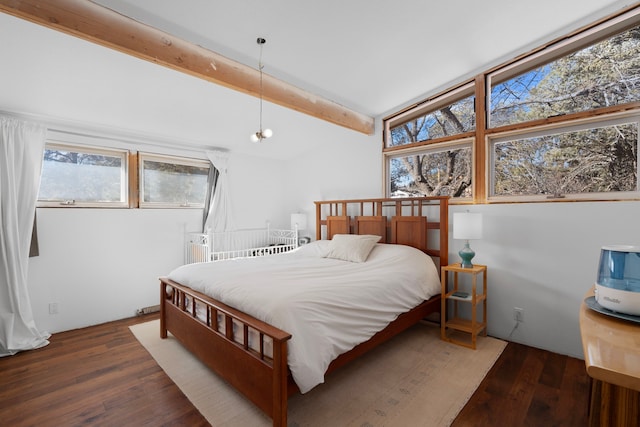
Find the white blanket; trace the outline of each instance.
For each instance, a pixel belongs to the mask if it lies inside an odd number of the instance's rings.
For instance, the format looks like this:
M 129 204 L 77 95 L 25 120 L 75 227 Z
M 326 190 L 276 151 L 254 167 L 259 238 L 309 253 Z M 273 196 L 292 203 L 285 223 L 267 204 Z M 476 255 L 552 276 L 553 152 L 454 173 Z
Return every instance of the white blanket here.
M 407 246 L 379 244 L 373 249 L 366 262 L 356 263 L 324 257 L 328 251 L 329 241 L 316 241 L 291 252 L 271 256 L 192 264 L 180 267 L 168 274 L 170 279 L 203 293 L 292 334 L 288 347 L 288 363 L 294 379 L 303 394 L 324 381 L 324 374 L 331 361 L 384 328 L 400 314 L 407 311 L 440 292 L 440 283 L 437 270 L 431 258 L 419 250 Z

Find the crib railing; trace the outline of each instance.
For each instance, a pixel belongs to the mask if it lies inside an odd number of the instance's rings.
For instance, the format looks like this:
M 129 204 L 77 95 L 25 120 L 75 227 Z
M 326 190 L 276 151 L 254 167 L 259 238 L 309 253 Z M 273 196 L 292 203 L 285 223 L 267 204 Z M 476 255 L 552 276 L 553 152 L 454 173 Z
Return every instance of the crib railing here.
M 242 257 L 255 257 L 276 254 L 290 251 L 298 247 L 298 234 L 297 230 L 272 229 L 269 227 L 261 229 L 246 229 L 222 232 L 204 233 L 186 233 L 185 263 L 216 261 Z
M 268 227 L 263 229 L 249 229 L 221 232 L 216 232 L 212 234 L 212 260 L 215 261 L 243 257 L 253 257 L 269 255 L 286 252 L 296 248 L 298 245 L 298 234 L 297 230 L 292 230 L 272 229 Z

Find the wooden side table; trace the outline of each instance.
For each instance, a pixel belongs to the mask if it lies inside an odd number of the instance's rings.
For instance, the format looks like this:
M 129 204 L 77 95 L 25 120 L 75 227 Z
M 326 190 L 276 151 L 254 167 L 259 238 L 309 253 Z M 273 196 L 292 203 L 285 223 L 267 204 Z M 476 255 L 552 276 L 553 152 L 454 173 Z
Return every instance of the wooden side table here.
M 441 267 L 441 336 L 443 340 L 475 349 L 477 336 L 482 332 L 485 337 L 487 334 L 487 266 L 475 264 L 470 268 L 464 268 L 458 263 Z M 472 280 L 471 293 L 465 296 L 454 295 L 460 291 L 458 274 L 472 274 Z M 460 317 L 458 304 L 471 304 L 471 319 L 465 319 Z M 478 293 L 477 277 L 482 274 L 482 293 Z M 460 332 L 464 335 L 468 334 L 468 340 L 460 340 L 454 337 Z M 449 290 L 449 273 L 453 273 L 453 286 Z M 482 320 L 478 321 L 477 310 L 481 303 Z M 452 301 L 452 313 L 448 312 L 449 301 Z
M 587 374 L 591 377 L 591 390 L 589 414 L 589 426 L 640 426 L 640 325 L 608 316 L 591 310 L 583 300 L 580 310 L 579 321 Z M 585 298 L 595 295 L 593 287 L 585 296 Z

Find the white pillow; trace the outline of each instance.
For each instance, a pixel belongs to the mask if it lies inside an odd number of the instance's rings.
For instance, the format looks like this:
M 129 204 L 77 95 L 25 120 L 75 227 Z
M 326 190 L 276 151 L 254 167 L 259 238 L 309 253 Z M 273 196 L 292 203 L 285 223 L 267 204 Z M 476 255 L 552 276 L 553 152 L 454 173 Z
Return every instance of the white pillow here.
M 377 242 L 381 239 L 381 236 L 371 235 L 362 235 L 336 234 L 332 238 L 328 253 L 325 257 L 330 258 L 339 259 L 352 262 L 364 262 L 367 258 Z

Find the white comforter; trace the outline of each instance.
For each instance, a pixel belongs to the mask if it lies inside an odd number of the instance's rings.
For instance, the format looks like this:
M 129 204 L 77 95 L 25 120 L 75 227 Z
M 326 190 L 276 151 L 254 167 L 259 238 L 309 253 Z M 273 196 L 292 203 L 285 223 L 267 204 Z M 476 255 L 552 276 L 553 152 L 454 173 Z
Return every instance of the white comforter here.
M 294 379 L 303 394 L 324 381 L 324 373 L 333 359 L 374 335 L 401 314 L 440 292 L 439 277 L 432 259 L 421 251 L 407 246 L 377 244 L 365 263 L 356 263 L 324 257 L 328 250 L 329 241 L 316 241 L 288 253 L 270 256 L 185 265 L 176 269 L 169 274 L 170 279 L 201 292 L 292 334 L 288 347 L 288 363 Z

